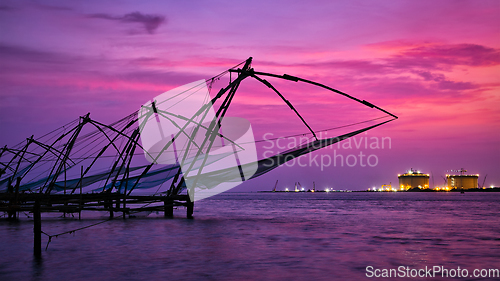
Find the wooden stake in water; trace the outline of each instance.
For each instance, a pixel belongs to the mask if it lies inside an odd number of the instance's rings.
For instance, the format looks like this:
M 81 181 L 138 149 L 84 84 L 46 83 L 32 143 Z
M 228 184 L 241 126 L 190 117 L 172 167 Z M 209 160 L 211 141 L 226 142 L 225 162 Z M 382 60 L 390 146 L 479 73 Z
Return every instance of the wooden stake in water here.
M 34 235 L 34 256 L 38 258 L 41 257 L 41 231 L 42 233 L 41 226 L 41 215 L 40 204 L 39 200 L 36 200 L 34 206 L 33 210 L 34 220 L 34 229 L 33 227 Z

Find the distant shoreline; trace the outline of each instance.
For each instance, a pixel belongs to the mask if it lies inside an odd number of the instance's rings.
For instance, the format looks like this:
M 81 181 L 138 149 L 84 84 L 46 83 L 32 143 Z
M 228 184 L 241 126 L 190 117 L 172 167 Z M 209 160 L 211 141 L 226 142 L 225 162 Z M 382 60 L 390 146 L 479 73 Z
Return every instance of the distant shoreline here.
M 447 191 L 443 190 L 423 189 L 412 189 L 405 191 L 383 191 L 361 190 L 342 190 L 320 191 L 280 191 L 256 191 L 262 193 L 330 193 L 353 192 L 374 192 L 372 193 L 380 192 L 385 192 L 390 193 L 394 192 L 407 193 L 420 193 L 424 192 L 449 193 L 449 192 L 458 193 L 462 192 L 462 189 L 454 189 Z M 464 193 L 471 192 L 500 192 L 500 187 L 496 187 L 490 188 L 463 189 Z

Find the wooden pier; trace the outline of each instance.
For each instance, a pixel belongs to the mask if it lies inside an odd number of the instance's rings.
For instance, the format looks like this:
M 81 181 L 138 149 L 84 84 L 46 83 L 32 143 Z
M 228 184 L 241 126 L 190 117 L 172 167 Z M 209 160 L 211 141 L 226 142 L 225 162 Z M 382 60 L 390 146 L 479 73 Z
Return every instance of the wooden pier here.
M 165 218 L 172 218 L 174 207 L 185 206 L 187 211 L 187 218 L 193 219 L 194 202 L 191 201 L 188 195 L 179 195 L 169 196 L 153 195 L 155 196 L 130 195 L 102 192 L 104 193 L 68 194 L 21 193 L 0 193 L 0 211 L 9 214 L 7 219 L 16 220 L 21 212 L 28 212 L 33 214 L 34 226 L 34 255 L 40 258 L 42 245 L 41 240 L 42 235 L 41 220 L 41 212 L 52 213 L 73 214 L 78 213 L 80 220 L 82 211 L 95 211 L 108 212 L 111 220 L 115 213 L 121 213 L 123 218 L 134 213 L 146 211 L 155 212 L 164 212 Z
M 187 218 L 192 217 L 193 209 L 193 202 L 191 202 L 188 195 L 161 196 L 161 195 L 150 196 L 134 195 L 127 195 L 112 193 L 62 194 L 21 193 L 16 195 L 11 193 L 0 193 L 0 212 L 6 212 L 13 216 L 17 212 L 33 212 L 37 201 L 40 206 L 40 212 L 79 213 L 83 211 L 100 211 L 109 212 L 111 218 L 115 212 L 126 214 L 145 211 L 158 211 L 165 212 L 166 217 L 172 216 L 174 206 L 184 206 L 188 208 Z M 163 205 L 158 205 L 148 206 L 154 203 L 163 203 Z M 147 205 L 145 206 L 136 206 L 138 205 Z

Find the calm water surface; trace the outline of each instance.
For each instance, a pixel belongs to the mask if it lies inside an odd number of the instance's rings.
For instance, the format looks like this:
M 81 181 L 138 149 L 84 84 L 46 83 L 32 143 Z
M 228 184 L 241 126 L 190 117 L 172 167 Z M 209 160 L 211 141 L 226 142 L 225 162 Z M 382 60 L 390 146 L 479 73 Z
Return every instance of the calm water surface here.
M 435 266 L 443 266 L 450 269 L 465 268 L 472 274 L 473 269 L 500 268 L 500 193 L 440 193 L 436 194 L 408 193 L 227 193 L 195 203 L 195 220 L 185 219 L 185 209 L 175 210 L 175 219 L 163 219 L 162 214 L 130 219 L 116 219 L 75 233 L 54 238 L 40 261 L 32 256 L 33 237 L 31 220 L 25 216 L 18 222 L 0 221 L 0 280 L 349 280 L 372 279 L 365 276 L 367 267 L 394 269 L 401 265 L 417 269 Z M 42 230 L 50 235 L 91 224 L 101 220 L 92 214 L 85 214 L 82 220 L 43 217 Z M 460 280 L 492 280 L 485 278 L 460 278 Z M 447 280 L 439 277 L 420 280 Z M 41 243 L 47 243 L 47 236 Z

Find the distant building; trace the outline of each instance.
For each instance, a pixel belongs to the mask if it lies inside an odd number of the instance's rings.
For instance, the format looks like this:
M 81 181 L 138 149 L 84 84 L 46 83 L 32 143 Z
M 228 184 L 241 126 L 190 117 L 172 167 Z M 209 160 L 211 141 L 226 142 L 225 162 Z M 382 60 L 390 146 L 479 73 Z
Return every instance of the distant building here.
M 459 175 L 446 175 L 447 183 L 448 188 L 451 189 L 457 188 L 458 189 L 473 189 L 478 188 L 478 179 L 479 175 L 478 174 L 474 175 L 468 175 L 463 174 Z
M 418 188 L 422 189 L 429 188 L 429 174 L 424 174 L 419 171 L 416 171 L 412 169 L 410 169 L 407 173 L 398 175 L 399 183 L 399 189 L 402 190 L 406 190 L 414 188 Z

